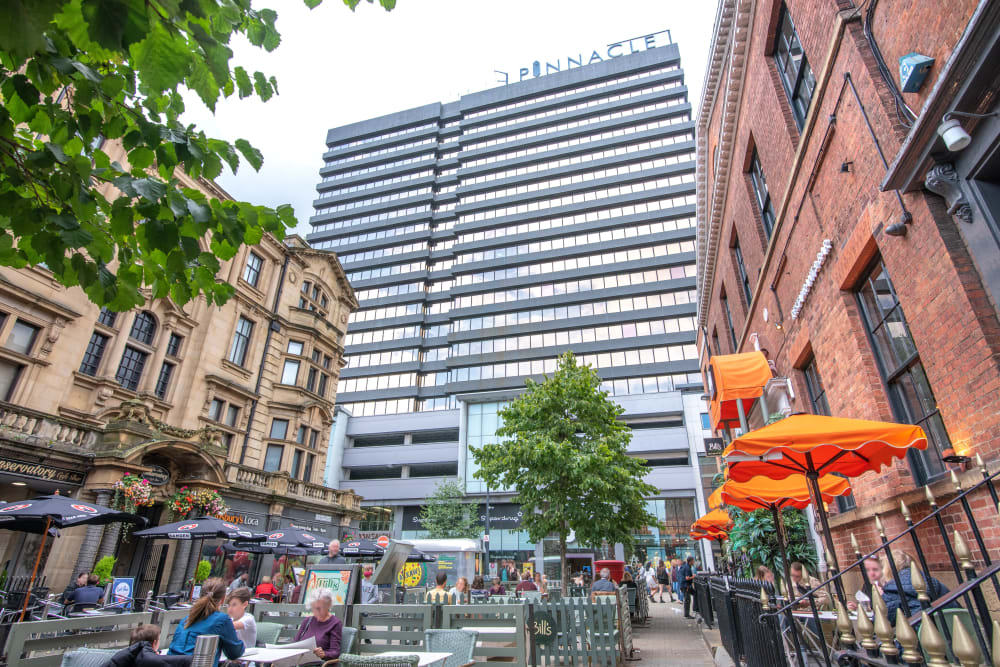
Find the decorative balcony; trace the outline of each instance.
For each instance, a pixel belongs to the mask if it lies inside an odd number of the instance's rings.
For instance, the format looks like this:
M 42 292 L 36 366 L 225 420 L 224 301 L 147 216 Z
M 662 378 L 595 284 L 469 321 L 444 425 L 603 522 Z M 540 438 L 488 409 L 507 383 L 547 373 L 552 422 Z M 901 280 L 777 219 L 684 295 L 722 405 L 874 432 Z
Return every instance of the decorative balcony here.
M 99 431 L 92 426 L 83 422 L 39 412 L 31 409 L 0 401 L 0 434 L 10 439 L 34 445 L 53 446 L 68 452 L 93 451 L 99 439 Z
M 227 463 L 226 468 L 227 481 L 234 487 L 263 495 L 291 498 L 347 514 L 352 513 L 361 514 L 361 498 L 352 491 L 335 489 L 320 485 L 291 479 L 287 472 L 268 472 L 233 463 Z

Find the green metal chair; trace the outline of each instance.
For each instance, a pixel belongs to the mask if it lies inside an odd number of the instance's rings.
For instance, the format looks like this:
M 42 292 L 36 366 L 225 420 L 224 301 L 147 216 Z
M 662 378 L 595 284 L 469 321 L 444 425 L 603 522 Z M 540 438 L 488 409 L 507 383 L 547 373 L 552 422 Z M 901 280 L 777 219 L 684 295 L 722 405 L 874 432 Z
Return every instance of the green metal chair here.
M 110 658 L 120 649 L 104 649 L 80 648 L 63 654 L 60 665 L 60 667 L 104 667 L 110 660 Z
M 257 625 L 257 645 L 273 644 L 277 643 L 283 626 L 281 624 L 272 622 L 259 622 Z
M 343 627 L 342 631 L 341 646 L 341 653 L 352 653 L 358 632 L 357 628 L 351 627 Z
M 468 667 L 475 664 L 474 653 L 478 636 L 478 631 L 467 629 L 430 629 L 425 631 L 425 650 L 434 653 L 449 653 L 453 654 L 444 662 L 444 667 Z
M 419 656 L 415 655 L 386 656 L 372 655 L 342 654 L 338 663 L 340 667 L 417 667 L 419 663 Z
M 527 591 L 522 591 L 521 595 L 522 599 L 526 601 L 537 602 L 541 601 L 542 593 L 539 591 L 529 591 L 525 590 Z

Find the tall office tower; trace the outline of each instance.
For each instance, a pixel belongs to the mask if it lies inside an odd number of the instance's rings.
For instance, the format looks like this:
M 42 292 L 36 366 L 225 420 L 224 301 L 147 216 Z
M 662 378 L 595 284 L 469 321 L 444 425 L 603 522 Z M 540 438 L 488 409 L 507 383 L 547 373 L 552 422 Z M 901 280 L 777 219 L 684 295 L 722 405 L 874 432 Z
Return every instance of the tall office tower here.
M 350 320 L 326 482 L 360 493 L 370 514 L 352 534 L 421 538 L 420 507 L 441 480 L 460 480 L 471 502 L 483 502 L 486 491 L 467 449 L 495 438 L 498 409 L 523 389 L 526 378 L 543 379 L 566 349 L 596 368 L 634 432 L 631 451 L 649 460 L 649 481 L 661 490 L 649 505 L 662 522 L 641 534 L 639 557 L 697 551 L 687 534 L 704 497 L 696 458 L 703 452 L 702 387 L 695 341 L 695 238 L 694 125 L 675 43 L 568 69 L 566 60 L 544 68 L 553 72 L 504 86 L 329 130 L 309 242 L 316 248 L 336 250 L 361 304 Z M 520 511 L 503 489 L 491 489 L 490 559 L 511 558 L 558 570 L 553 544 L 532 544 L 520 529 Z M 583 559 L 594 551 L 580 546 L 574 552 Z

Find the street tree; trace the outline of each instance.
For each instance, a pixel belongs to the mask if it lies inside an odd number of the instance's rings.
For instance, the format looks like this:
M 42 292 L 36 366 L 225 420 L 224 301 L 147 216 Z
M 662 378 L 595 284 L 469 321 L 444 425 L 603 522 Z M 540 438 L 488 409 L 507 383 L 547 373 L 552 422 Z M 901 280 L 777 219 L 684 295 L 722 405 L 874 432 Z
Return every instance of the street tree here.
M 120 312 L 145 303 L 144 289 L 153 298 L 169 297 L 181 305 L 202 294 L 209 303 L 222 304 L 234 293 L 234 286 L 216 279 L 221 262 L 232 258 L 243 244 L 257 244 L 266 231 L 280 238 L 296 223 L 292 206 L 264 207 L 245 202 L 211 199 L 178 181 L 178 169 L 195 178 L 215 179 L 227 166 L 234 174 L 244 161 L 259 171 L 264 157 L 246 139 L 224 142 L 180 121 L 184 106 L 181 90 L 192 89 L 213 113 L 220 98 L 255 96 L 265 102 L 279 91 L 274 77 L 233 64 L 232 38 L 241 37 L 270 53 L 281 43 L 275 10 L 251 7 L 251 0 L 3 0 L 0 9 L 0 265 L 18 268 L 43 265 L 65 286 L 80 286 L 91 301 Z M 110 159 L 105 142 L 117 142 L 127 152 L 126 165 Z M 384 9 L 392 9 L 396 0 L 379 0 Z M 322 0 L 303 0 L 312 9 Z M 360 0 L 343 0 L 353 10 Z
M 524 393 L 500 411 L 502 426 L 496 432 L 501 441 L 470 449 L 479 469 L 474 475 L 495 489 L 506 488 L 514 490 L 522 509 L 522 526 L 536 543 L 551 535 L 558 537 L 563 590 L 568 590 L 569 575 L 566 565 L 567 542 L 572 533 L 578 543 L 598 548 L 604 543 L 632 545 L 634 533 L 657 521 L 647 510 L 645 498 L 658 490 L 642 480 L 647 472 L 645 461 L 627 454 L 632 432 L 618 417 L 625 411 L 600 389 L 601 379 L 590 366 L 579 365 L 571 351 L 561 356 L 554 374 L 541 383 L 528 379 Z
M 423 529 L 427 531 L 429 538 L 477 538 L 480 531 L 473 506 L 463 502 L 464 492 L 461 481 L 443 481 L 438 483 L 433 494 L 427 498 L 420 515 Z

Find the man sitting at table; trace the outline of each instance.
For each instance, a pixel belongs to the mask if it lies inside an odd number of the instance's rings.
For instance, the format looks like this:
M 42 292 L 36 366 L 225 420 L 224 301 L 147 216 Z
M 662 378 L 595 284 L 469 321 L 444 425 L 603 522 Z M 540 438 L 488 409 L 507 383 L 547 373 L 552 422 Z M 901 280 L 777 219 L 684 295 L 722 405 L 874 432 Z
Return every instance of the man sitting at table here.
M 521 594 L 526 591 L 538 591 L 538 588 L 532 579 L 532 574 L 526 570 L 522 573 L 521 580 L 517 585 L 515 589 L 515 595 L 521 598 Z
M 795 599 L 813 590 L 813 597 L 817 610 L 824 610 L 828 608 L 830 600 L 829 592 L 824 588 L 820 588 L 820 583 L 816 578 L 809 575 L 801 562 L 794 562 L 789 565 L 792 584 L 792 589 L 789 600 Z M 803 608 L 810 608 L 809 598 L 805 598 L 797 604 Z
M 315 637 L 316 647 L 313 651 L 314 655 L 321 661 L 331 660 L 339 658 L 341 650 L 342 628 L 342 622 L 330 612 L 333 604 L 333 592 L 327 588 L 320 588 L 310 592 L 307 607 L 313 614 L 305 618 L 292 641 L 297 642 L 311 637 Z
M 438 571 L 435 578 L 436 586 L 425 594 L 425 602 L 433 604 L 438 603 L 447 604 L 452 601 L 447 588 L 447 574 L 443 571 Z
M 97 606 L 103 602 L 103 590 L 97 586 L 100 580 L 97 575 L 89 574 L 86 585 L 78 588 L 69 593 L 67 597 L 69 601 L 73 604 L 72 612 L 77 612 L 82 610 L 86 606 Z
M 160 626 L 153 624 L 145 624 L 132 629 L 130 636 L 130 646 L 114 654 L 108 667 L 187 667 L 191 664 L 193 656 L 189 655 L 162 655 L 158 653 L 159 648 Z

